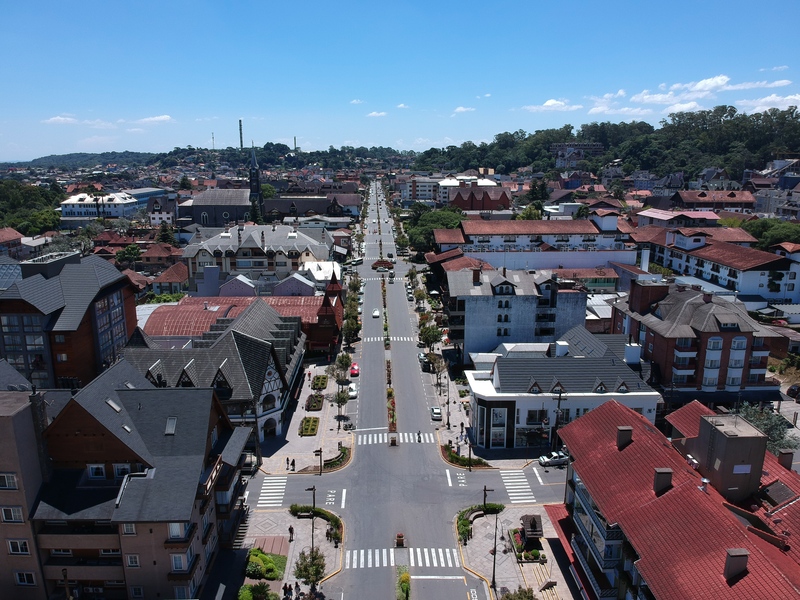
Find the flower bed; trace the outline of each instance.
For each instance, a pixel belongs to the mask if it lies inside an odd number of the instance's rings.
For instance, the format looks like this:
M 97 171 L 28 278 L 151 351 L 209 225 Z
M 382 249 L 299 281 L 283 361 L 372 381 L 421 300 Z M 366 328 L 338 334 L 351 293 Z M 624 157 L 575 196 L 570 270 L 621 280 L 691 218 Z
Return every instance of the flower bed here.
M 318 375 L 313 378 L 311 388 L 314 390 L 321 390 L 327 388 L 328 379 L 328 375 Z
M 444 445 L 441 448 L 444 459 L 453 464 L 464 467 L 469 467 L 470 465 L 473 467 L 489 467 L 488 463 L 482 459 L 474 456 L 470 459 L 467 455 L 457 455 L 452 446 Z
M 322 394 L 312 394 L 308 396 L 305 406 L 306 411 L 319 411 L 322 409 L 324 398 Z
M 317 434 L 319 423 L 319 417 L 304 417 L 301 422 L 299 436 L 313 436 Z
M 488 503 L 485 505 L 481 504 L 472 506 L 459 512 L 457 516 L 457 529 L 459 539 L 464 543 L 472 537 L 472 522 L 476 515 L 478 516 L 490 514 L 496 514 L 502 512 L 505 507 L 503 504 L 493 503 Z
M 396 403 L 394 397 L 394 392 L 392 388 L 387 388 L 387 401 L 388 423 L 388 432 L 396 432 L 397 422 L 396 407 Z

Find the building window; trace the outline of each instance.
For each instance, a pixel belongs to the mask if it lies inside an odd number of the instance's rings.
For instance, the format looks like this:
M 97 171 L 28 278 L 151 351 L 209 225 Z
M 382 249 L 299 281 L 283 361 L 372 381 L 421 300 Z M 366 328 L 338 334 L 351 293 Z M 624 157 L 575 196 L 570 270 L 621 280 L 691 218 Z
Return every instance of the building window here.
M 726 381 L 726 385 L 731 386 L 736 385 L 740 385 L 741 383 L 741 377 L 736 376 L 738 377 L 728 377 Z
M 702 385 L 705 386 L 716 386 L 718 382 L 718 378 L 716 377 L 704 377 L 703 380 Z
M 787 291 L 794 291 L 795 287 L 795 284 L 793 283 L 789 283 L 791 284 L 787 284 Z
M 34 575 L 32 572 L 16 572 L 15 575 L 16 584 L 23 586 L 32 586 L 36 585 Z
M 174 599 L 181 600 L 190 598 L 189 592 L 189 588 L 185 586 L 174 586 Z
M 58 363 L 68 362 L 68 355 L 65 353 L 57 353 L 56 355 L 56 359 Z
M 731 359 L 728 366 L 731 368 L 742 368 L 744 365 L 744 360 L 742 359 Z
M 709 339 L 707 349 L 710 350 L 722 350 L 722 337 L 713 337 Z
M 510 308 L 510 304 L 508 300 L 505 300 L 504 303 L 504 308 Z
M 101 464 L 90 464 L 86 466 L 88 470 L 88 475 L 90 479 L 105 479 L 105 465 Z
M 743 350 L 746 348 L 747 342 L 746 337 L 737 337 L 733 339 L 731 348 L 734 350 Z
M 502 328 L 498 328 L 497 331 L 497 336 L 502 336 Z
M 30 554 L 28 542 L 27 540 L 8 540 L 8 549 L 10 554 L 15 555 L 28 555 Z
M 503 316 L 499 314 L 497 316 L 497 322 L 502 322 L 503 320 Z
M 11 490 L 19 489 L 18 488 L 16 475 L 12 473 L 0 473 L 0 489 Z
M 139 555 L 137 554 L 127 554 L 126 557 L 126 563 L 129 568 L 140 568 Z
M 181 571 L 185 570 L 185 556 L 182 554 L 171 554 L 172 568 L 173 571 Z
M 503 308 L 503 301 L 501 300 L 499 301 L 498 302 L 498 308 Z
M 793 280 L 796 279 L 797 273 L 793 271 L 791 272 L 789 272 L 788 277 L 789 280 Z
M 509 330 L 506 328 L 503 333 L 504 336 L 508 336 L 509 334 Z
M 55 334 L 54 339 L 55 343 L 61 344 L 65 343 L 65 335 L 61 334 Z
M 705 362 L 704 367 L 707 368 L 714 369 L 718 369 L 720 366 L 720 360 L 716 359 L 707 359 Z
M 504 316 L 503 322 L 509 322 L 509 315 L 507 314 L 505 315 Z
M 186 532 L 188 529 L 188 523 L 176 522 L 170 522 L 169 525 L 169 537 L 172 539 L 180 539 L 184 537 Z
M 2 507 L 0 512 L 2 515 L 2 521 L 12 523 L 19 523 L 23 522 L 23 514 L 21 506 L 14 506 L 10 507 Z
M 100 556 L 118 556 L 121 554 L 120 549 L 116 548 L 118 549 L 101 549 L 100 552 Z
M 134 598 L 144 598 L 144 590 L 143 586 L 131 586 L 130 591 L 131 597 Z
M 50 552 L 51 556 L 72 556 L 72 550 L 70 549 L 51 549 Z
M 201 222 L 203 225 L 207 225 L 209 220 L 209 217 L 207 212 L 202 212 L 201 215 Z
M 135 524 L 133 523 L 124 523 L 123 526 L 123 535 L 136 535 L 136 531 Z

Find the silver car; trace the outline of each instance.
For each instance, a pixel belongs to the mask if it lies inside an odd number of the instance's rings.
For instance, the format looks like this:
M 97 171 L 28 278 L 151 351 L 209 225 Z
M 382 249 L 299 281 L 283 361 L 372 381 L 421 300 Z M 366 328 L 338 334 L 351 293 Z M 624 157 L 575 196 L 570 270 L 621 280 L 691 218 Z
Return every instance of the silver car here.
M 567 455 L 562 452 L 552 452 L 545 455 L 540 456 L 538 460 L 539 464 L 544 467 L 561 466 L 566 465 L 569 460 Z

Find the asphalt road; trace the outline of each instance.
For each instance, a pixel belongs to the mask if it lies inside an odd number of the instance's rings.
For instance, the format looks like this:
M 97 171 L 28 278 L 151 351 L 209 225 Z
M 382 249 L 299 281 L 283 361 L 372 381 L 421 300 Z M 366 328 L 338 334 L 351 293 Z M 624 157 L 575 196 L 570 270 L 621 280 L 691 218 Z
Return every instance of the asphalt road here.
M 489 598 L 483 582 L 463 569 L 453 520 L 459 510 L 484 501 L 484 486 L 490 502 L 550 503 L 563 500 L 565 470 L 529 466 L 524 471 L 476 470 L 471 472 L 448 465 L 441 460 L 436 432 L 444 423 L 431 421 L 429 408 L 437 403 L 431 374 L 421 372 L 417 356 L 414 302 L 407 302 L 404 277 L 410 266 L 398 259 L 395 283 L 386 285 L 390 337 L 409 341 L 392 341 L 390 351 L 384 351 L 380 275 L 369 267 L 378 257 L 378 239 L 383 240 L 383 253 L 396 252 L 384 200 L 378 210 L 373 185 L 370 202 L 364 264 L 359 268 L 361 277 L 366 280 L 361 337 L 353 356 L 360 366 L 359 397 L 346 407 L 357 432 L 373 442 L 356 445 L 352 463 L 344 470 L 319 477 L 300 475 L 288 479 L 283 504 L 311 502 L 308 486 L 317 485 L 317 505 L 340 513 L 346 524 L 344 569 L 322 586 L 327 598 L 393 598 L 396 581 L 395 565 L 408 565 L 415 598 Z M 376 441 L 387 429 L 385 358 L 392 360 L 392 383 L 397 403 L 397 431 L 404 436 L 421 436 L 422 443 L 403 443 L 393 447 Z M 401 531 L 405 536 L 407 548 L 395 548 L 395 535 Z M 377 228 L 372 219 L 380 219 L 381 234 L 371 233 Z M 381 319 L 370 316 L 376 306 L 381 312 Z

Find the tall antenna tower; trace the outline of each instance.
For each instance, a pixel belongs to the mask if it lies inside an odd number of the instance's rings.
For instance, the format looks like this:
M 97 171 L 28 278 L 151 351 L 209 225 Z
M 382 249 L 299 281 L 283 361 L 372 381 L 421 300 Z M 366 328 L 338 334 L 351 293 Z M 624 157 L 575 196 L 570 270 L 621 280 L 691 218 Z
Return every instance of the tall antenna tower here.
M 214 132 L 212 132 L 212 151 L 215 150 L 215 143 Z
M 243 150 L 243 140 L 242 125 L 242 121 L 240 118 L 239 122 L 239 126 L 240 144 L 240 150 Z

